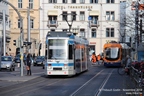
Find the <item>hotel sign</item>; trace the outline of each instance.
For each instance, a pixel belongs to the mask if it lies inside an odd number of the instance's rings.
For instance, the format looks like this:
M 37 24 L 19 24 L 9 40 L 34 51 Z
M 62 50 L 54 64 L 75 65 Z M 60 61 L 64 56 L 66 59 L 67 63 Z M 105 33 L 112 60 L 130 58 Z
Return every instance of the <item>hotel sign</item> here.
M 72 9 L 90 9 L 88 8 L 92 9 L 94 7 L 92 6 L 54 6 L 55 9 L 67 9 L 65 8 Z

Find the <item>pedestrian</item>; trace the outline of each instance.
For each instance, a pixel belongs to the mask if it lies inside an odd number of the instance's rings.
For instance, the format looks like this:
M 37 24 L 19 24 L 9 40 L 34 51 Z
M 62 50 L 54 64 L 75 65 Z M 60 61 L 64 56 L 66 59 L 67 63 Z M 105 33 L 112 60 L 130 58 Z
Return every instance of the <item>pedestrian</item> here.
M 92 55 L 92 64 L 96 63 L 96 58 L 95 51 Z
M 99 66 L 99 61 L 101 58 L 100 53 L 97 57 L 98 64 Z
M 27 75 L 31 75 L 31 61 L 30 54 L 28 54 L 27 57 Z
M 127 55 L 126 58 L 127 62 L 126 60 L 126 68 L 125 68 L 128 72 L 127 71 L 128 76 L 130 73 L 130 69 L 129 71 L 132 61 L 129 55 Z

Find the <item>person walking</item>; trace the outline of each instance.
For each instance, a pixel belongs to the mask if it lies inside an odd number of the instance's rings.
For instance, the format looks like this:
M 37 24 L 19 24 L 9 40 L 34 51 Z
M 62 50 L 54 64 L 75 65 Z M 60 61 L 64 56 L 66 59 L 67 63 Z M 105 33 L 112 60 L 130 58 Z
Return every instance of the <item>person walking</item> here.
M 92 55 L 92 64 L 96 63 L 96 58 L 95 51 Z
M 31 75 L 31 61 L 30 54 L 28 54 L 27 57 L 27 76 L 30 75 Z
M 98 64 L 99 66 L 99 61 L 101 58 L 100 53 L 97 57 Z

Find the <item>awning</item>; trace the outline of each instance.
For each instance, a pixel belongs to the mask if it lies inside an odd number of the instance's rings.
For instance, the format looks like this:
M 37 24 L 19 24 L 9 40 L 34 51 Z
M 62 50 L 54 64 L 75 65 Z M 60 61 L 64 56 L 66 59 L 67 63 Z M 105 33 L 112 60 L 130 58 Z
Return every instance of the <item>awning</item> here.
M 90 11 L 89 14 L 91 16 L 98 16 L 99 15 L 99 11 L 97 10 L 92 10 L 94 11 Z
M 56 10 L 49 10 L 48 12 L 48 16 L 57 16 L 58 15 L 58 11 Z

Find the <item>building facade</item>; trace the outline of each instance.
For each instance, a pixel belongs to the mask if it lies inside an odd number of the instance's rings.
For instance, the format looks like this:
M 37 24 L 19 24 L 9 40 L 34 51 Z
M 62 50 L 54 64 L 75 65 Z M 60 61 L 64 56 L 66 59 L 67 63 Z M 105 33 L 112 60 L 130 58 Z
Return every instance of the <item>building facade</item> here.
M 5 11 L 5 28 L 6 28 L 6 31 L 5 32 L 6 32 L 6 35 L 5 36 L 6 36 L 6 43 L 5 44 L 6 44 L 5 47 L 6 49 L 5 49 L 6 53 L 8 53 L 8 55 L 11 49 L 9 48 L 9 42 L 11 38 L 10 38 L 10 33 L 11 33 L 11 31 L 9 31 L 9 6 L 6 4 L 2 2 L 0 2 L 0 39 L 2 39 L 2 41 L 3 41 L 3 26 L 4 26 L 4 24 L 3 24 L 3 9 Z M 1 42 L 1 45 L 0 46 L 2 46 L 2 50 L 1 50 L 2 52 L 1 52 L 3 54 L 3 42 Z M 9 0 L 6 0 L 9 1 Z M 0 40 L 1 41 L 1 40 Z M 1 49 L 1 48 L 0 48 Z
M 118 41 L 119 39 L 119 34 L 120 10 L 120 1 L 118 0 L 40 0 L 40 5 L 42 8 L 42 10 L 40 12 L 40 39 L 42 44 L 43 44 L 41 52 L 41 56 L 45 54 L 45 43 L 46 35 L 48 32 L 49 31 L 67 31 L 69 30 L 69 26 L 65 20 L 65 17 L 70 24 L 73 17 L 73 20 L 74 18 L 72 26 L 71 31 L 77 34 L 77 36 L 84 37 L 88 39 L 89 40 L 90 50 L 90 55 L 94 50 L 97 56 L 99 54 L 103 51 L 103 45 L 108 42 L 113 41 Z M 74 14 L 72 15 L 65 15 L 63 14 Z
M 34 49 L 36 48 L 36 44 L 39 39 L 39 0 L 9 0 L 9 2 L 15 6 L 18 10 L 23 20 L 23 25 L 24 37 L 24 41 L 27 41 L 27 26 L 28 28 L 27 19 L 27 14 L 28 8 L 26 7 L 29 7 L 30 21 L 30 26 L 31 30 L 30 28 L 31 36 L 31 42 L 32 42 L 30 54 L 31 52 L 33 55 L 33 53 L 37 54 L 38 53 L 38 49 Z M 11 49 L 11 54 L 17 55 L 16 54 L 16 48 L 18 48 L 20 44 L 19 43 L 17 47 L 13 45 L 14 41 L 12 40 L 19 40 L 20 34 L 20 20 L 17 14 L 13 8 L 11 7 L 9 7 L 9 13 L 10 23 L 10 27 L 11 35 L 10 33 L 11 39 L 10 43 Z M 27 52 L 26 47 L 24 47 L 24 52 Z

